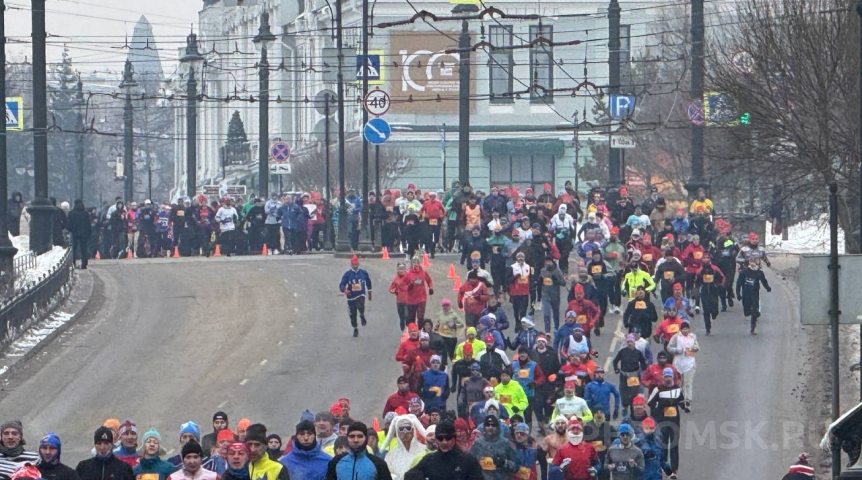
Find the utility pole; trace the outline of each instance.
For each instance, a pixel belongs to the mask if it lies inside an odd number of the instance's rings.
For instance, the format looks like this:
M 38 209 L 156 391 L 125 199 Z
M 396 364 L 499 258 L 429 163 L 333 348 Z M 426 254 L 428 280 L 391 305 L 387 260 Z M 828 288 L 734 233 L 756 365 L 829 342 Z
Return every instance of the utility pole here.
M 859 159 L 860 163 L 859 170 L 859 216 L 860 214 L 859 225 L 860 236 L 859 243 L 859 252 L 862 253 L 862 83 L 860 83 L 859 101 L 860 103 L 859 108 L 860 122 L 858 135 L 860 139 L 856 142 L 859 144 Z M 860 19 L 860 28 L 862 28 L 862 0 L 857 3 L 856 9 Z M 860 34 L 860 78 L 862 78 L 862 34 Z M 862 401 L 862 382 L 860 382 L 860 401 Z M 860 351 L 860 365 L 862 365 L 862 351 Z M 860 325 L 860 338 L 862 338 L 862 325 Z
M 574 131 L 573 134 L 574 165 L 574 190 L 577 194 L 579 186 L 579 152 L 580 148 L 579 135 L 579 130 L 580 126 L 579 117 L 580 112 L 576 110 L 573 116 Z
M 840 375 L 839 371 L 840 363 L 839 332 L 840 313 L 839 290 L 838 222 L 838 198 L 837 194 L 838 188 L 836 183 L 832 182 L 829 186 L 829 217 L 830 239 L 829 283 L 830 303 L 829 309 L 830 321 L 831 363 L 831 413 L 833 422 L 838 419 L 841 414 L 840 409 Z M 841 448 L 832 448 L 832 478 L 837 479 L 841 472 Z
M 619 94 L 621 81 L 620 56 L 620 50 L 621 46 L 620 37 L 620 21 L 621 9 L 618 0 L 611 0 L 608 8 L 609 30 L 609 39 L 608 43 L 609 53 L 609 92 L 612 94 Z M 616 188 L 623 184 L 624 178 L 621 170 L 622 162 L 622 150 L 610 146 L 611 142 L 609 136 L 608 181 L 609 188 Z
M 76 186 L 76 199 L 84 200 L 84 131 L 86 128 L 82 108 L 85 104 L 83 93 L 83 86 L 81 78 L 79 73 L 76 88 L 76 98 L 75 103 L 78 109 L 77 116 L 77 124 L 82 131 L 76 135 L 76 146 L 75 150 L 76 156 L 77 171 Z
M 31 215 L 31 229 L 30 248 L 38 255 L 46 252 L 52 248 L 53 238 L 53 215 L 55 210 L 48 197 L 48 155 L 47 132 L 47 96 L 46 73 L 46 41 L 47 35 L 45 27 L 45 0 L 32 0 L 32 17 L 33 90 L 34 174 L 34 198 L 28 210 Z
M 264 10 L 261 15 L 261 23 L 258 34 L 254 37 L 253 42 L 261 51 L 261 58 L 259 66 L 259 141 L 259 198 L 268 198 L 269 184 L 269 116 L 269 65 L 267 57 L 267 48 L 277 39 L 270 29 L 269 15 L 264 6 Z
M 369 212 L 369 160 L 368 143 L 365 134 L 361 135 L 362 147 L 362 214 L 361 232 L 359 246 L 360 251 L 374 251 L 371 231 L 373 227 Z M 368 68 L 369 61 L 368 57 L 369 43 L 369 23 L 368 0 L 362 0 L 362 7 L 363 12 L 362 19 L 362 46 L 363 64 L 359 66 L 362 77 L 362 91 L 361 98 L 364 99 L 368 92 Z M 362 122 L 363 128 L 370 118 L 367 110 L 363 104 L 362 113 Z
M 0 298 L 11 298 L 10 293 L 14 285 L 14 277 L 13 260 L 18 250 L 12 245 L 8 235 L 8 217 L 6 213 L 8 205 L 7 154 L 7 139 L 6 122 L 2 122 L 0 129 Z M 5 101 L 6 93 L 5 84 L 6 64 L 5 47 L 6 43 L 5 34 L 5 0 L 0 0 L 0 71 L 3 79 L 0 83 L 0 97 Z
M 446 143 L 446 126 L 443 122 L 440 132 L 441 132 L 441 147 L 442 169 L 442 176 L 443 184 L 442 189 L 445 193 L 447 182 L 447 166 Z M 442 201 L 442 197 L 440 200 Z
M 334 251 L 335 245 L 333 236 L 332 207 L 330 152 L 330 105 L 331 99 L 328 91 L 324 94 L 325 100 L 324 112 L 325 120 L 324 142 L 325 152 L 325 179 L 326 203 L 327 207 L 326 212 L 326 230 L 325 241 Z
M 471 74 L 470 67 L 472 48 L 470 41 L 469 23 L 467 19 L 463 19 L 459 39 L 459 134 L 458 138 L 459 144 L 459 181 L 463 185 L 469 182 L 470 164 L 470 86 Z M 453 14 L 468 14 L 478 12 L 478 5 L 472 4 L 457 4 L 452 11 Z
M 345 197 L 346 190 L 345 179 L 345 160 L 344 95 L 343 60 L 342 1 L 335 1 L 336 29 L 337 69 L 337 87 L 336 91 L 337 99 L 338 149 L 339 181 L 338 227 L 335 251 L 347 251 L 351 249 L 349 234 L 350 223 L 348 219 Z
M 123 163 L 124 185 L 124 201 L 129 202 L 134 201 L 134 157 L 133 134 L 133 109 L 131 97 L 132 90 L 140 85 L 133 78 L 134 71 L 131 61 L 127 59 L 125 63 L 124 74 L 123 80 L 119 87 L 125 91 L 124 124 L 124 148 Z
M 186 190 L 186 195 L 190 197 L 196 196 L 197 190 L 196 176 L 197 170 L 197 82 L 195 78 L 195 68 L 203 63 L 204 58 L 198 51 L 197 37 L 193 32 L 188 35 L 185 55 L 180 59 L 181 63 L 187 65 L 189 69 L 187 84 L 187 102 L 186 125 L 187 129 Z
M 692 0 L 691 17 L 691 98 L 696 102 L 703 102 L 704 78 L 704 37 L 705 33 L 704 20 L 704 0 Z M 698 125 L 692 123 L 691 129 L 691 163 L 690 176 L 686 188 L 690 197 L 696 196 L 698 188 L 703 188 L 707 191 L 709 186 L 704 175 L 704 124 Z

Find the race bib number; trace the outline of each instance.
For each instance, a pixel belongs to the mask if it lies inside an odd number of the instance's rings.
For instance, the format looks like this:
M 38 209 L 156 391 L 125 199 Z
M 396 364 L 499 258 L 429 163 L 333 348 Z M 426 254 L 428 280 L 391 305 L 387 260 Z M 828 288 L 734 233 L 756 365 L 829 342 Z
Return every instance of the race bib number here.
M 184 217 L 184 211 L 180 210 L 177 211 L 177 216 L 180 217 Z
M 595 265 L 591 267 L 591 273 L 594 274 L 600 274 L 602 273 L 602 269 L 601 265 Z
M 548 277 L 547 277 L 543 279 L 543 285 L 546 286 L 551 286 L 553 285 L 553 281 L 552 278 Z
M 494 463 L 493 458 L 489 457 L 481 457 L 480 461 L 480 465 L 482 469 L 482 470 L 489 471 L 494 471 L 496 470 L 496 466 Z
M 578 324 L 585 325 L 587 322 L 587 317 L 584 315 L 578 315 L 576 319 L 576 320 Z
M 674 417 L 678 416 L 678 412 L 676 407 L 670 406 L 672 407 L 666 407 L 663 412 L 665 417 Z
M 352 291 L 357 292 L 362 290 L 362 285 L 358 283 L 354 283 L 353 285 L 352 283 L 351 289 Z
M 686 348 L 684 352 L 684 355 L 687 357 L 695 357 L 697 353 L 697 352 L 689 348 Z
M 389 206 L 384 209 L 388 212 L 392 212 L 394 211 L 393 207 Z
M 642 257 L 645 262 L 651 262 L 653 259 L 653 255 L 649 253 L 645 254 Z
M 646 309 L 646 302 L 641 300 L 639 300 L 635 302 L 635 309 Z
M 520 284 L 528 284 L 529 282 L 529 278 L 522 275 L 523 276 L 519 277 L 518 282 Z
M 530 377 L 530 370 L 528 369 L 520 369 L 518 372 L 518 377 L 524 379 L 526 379 Z
M 500 398 L 500 403 L 503 404 L 510 404 L 512 403 L 512 399 L 510 395 L 501 395 Z
M 665 280 L 672 281 L 674 280 L 675 276 L 673 271 L 665 271 L 663 277 Z
M 626 381 L 627 386 L 630 387 L 636 387 L 640 385 L 640 382 L 638 377 L 636 376 L 632 376 L 634 377 L 628 377 Z
M 606 450 L 606 448 L 601 440 L 595 440 L 591 442 L 594 448 L 597 452 L 601 452 Z
M 609 253 L 608 254 L 608 258 L 613 259 L 617 259 L 619 255 L 618 252 L 611 252 Z
M 615 470 L 620 473 L 624 473 L 627 472 L 628 465 L 625 463 L 621 463 L 623 462 L 616 464 L 616 466 Z
M 429 221 L 428 221 L 430 226 L 434 226 L 438 225 L 438 219 L 429 219 Z
M 431 387 L 430 386 L 429 391 L 434 393 L 436 395 L 434 396 L 440 397 L 442 393 L 442 389 L 440 387 L 434 386 L 436 387 Z
M 703 257 L 703 252 L 699 251 L 695 251 L 693 255 L 696 260 L 701 260 Z
M 668 326 L 667 331 L 670 333 L 674 334 L 679 332 L 679 325 L 676 324 L 672 324 Z
M 501 253 L 500 252 L 500 248 L 499 246 L 496 246 L 492 247 L 492 253 L 497 254 Z
M 517 472 L 516 471 L 515 477 L 522 480 L 527 480 L 531 477 L 531 473 L 532 473 L 530 469 L 526 467 L 520 467 Z
M 480 252 L 477 252 L 475 251 L 470 254 L 470 258 L 474 260 L 477 260 L 481 258 L 481 256 Z
M 144 473 L 137 475 L 136 480 L 159 480 L 159 475 L 156 473 Z
M 703 277 L 703 283 L 711 284 L 714 280 L 714 275 L 710 274 L 704 274 Z
M 422 285 L 422 279 L 416 279 L 412 282 L 416 285 Z

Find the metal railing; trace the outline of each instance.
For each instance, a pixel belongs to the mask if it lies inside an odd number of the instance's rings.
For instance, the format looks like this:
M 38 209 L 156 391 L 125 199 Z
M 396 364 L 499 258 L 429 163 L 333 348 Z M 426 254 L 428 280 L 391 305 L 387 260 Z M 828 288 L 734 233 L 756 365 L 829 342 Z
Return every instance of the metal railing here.
M 14 278 L 19 278 L 28 270 L 37 268 L 37 257 L 33 251 L 31 250 L 22 255 L 16 257 L 13 261 L 13 270 Z
M 35 325 L 53 311 L 70 293 L 75 274 L 73 257 L 71 249 L 67 249 L 61 261 L 48 272 L 41 276 L 16 289 L 8 299 L 0 299 L 0 349 L 4 349 L 17 339 L 28 329 Z

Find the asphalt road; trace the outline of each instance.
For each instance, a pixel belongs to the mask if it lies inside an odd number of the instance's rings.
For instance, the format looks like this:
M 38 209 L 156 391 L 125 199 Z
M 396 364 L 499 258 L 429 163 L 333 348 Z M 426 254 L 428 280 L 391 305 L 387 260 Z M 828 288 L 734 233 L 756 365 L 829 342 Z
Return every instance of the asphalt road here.
M 354 340 L 343 297 L 337 293 L 337 284 L 349 261 L 315 254 L 297 257 L 131 260 L 91 262 L 96 287 L 94 296 L 81 321 L 6 382 L 0 394 L 0 410 L 5 418 L 22 418 L 31 446 L 46 431 L 55 431 L 64 441 L 64 460 L 72 465 L 89 454 L 92 432 L 107 417 L 132 418 L 140 428 L 158 427 L 166 449 L 177 448 L 179 424 L 192 419 L 208 432 L 213 411 L 226 410 L 233 426 L 241 416 L 265 423 L 271 431 L 289 437 L 303 410 L 322 411 L 343 395 L 352 400 L 352 417 L 367 421 L 379 413 L 400 369 L 392 358 L 399 340 L 394 300 L 387 290 L 396 261 L 364 260 L 375 284 L 375 300 L 367 305 L 369 323 Z M 774 292 L 763 296 L 764 317 L 759 337 L 750 337 L 739 306 L 720 316 L 710 338 L 701 335 L 693 412 L 685 417 L 680 478 L 771 478 L 784 471 L 802 448 L 784 442 L 782 420 L 801 420 L 803 413 L 788 396 L 799 381 L 799 352 L 804 346 L 795 324 L 795 285 L 766 272 Z M 442 297 L 456 298 L 445 272 L 455 256 L 437 256 L 431 271 L 438 288 L 427 309 L 433 316 Z M 611 347 L 619 348 L 611 332 L 621 316 L 608 315 L 609 329 L 595 341 L 604 362 Z M 695 333 L 703 333 L 702 321 L 695 320 Z M 735 445 L 730 432 L 740 437 Z

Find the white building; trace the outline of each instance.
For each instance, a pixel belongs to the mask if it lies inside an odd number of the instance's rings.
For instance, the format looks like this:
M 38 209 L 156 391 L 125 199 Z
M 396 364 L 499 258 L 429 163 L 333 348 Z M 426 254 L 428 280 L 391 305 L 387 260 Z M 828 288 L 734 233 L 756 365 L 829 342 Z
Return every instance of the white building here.
M 555 0 L 533 3 L 503 0 L 481 6 L 493 6 L 510 15 L 540 14 L 534 20 L 487 17 L 469 22 L 472 44 L 489 43 L 476 49 L 471 58 L 471 146 L 470 180 L 474 187 L 486 189 L 492 184 L 536 186 L 549 182 L 557 189 L 574 176 L 573 115 L 578 110 L 581 119 L 595 123 L 594 110 L 605 108 L 608 79 L 608 2 Z M 320 143 L 314 133 L 324 117 L 314 107 L 313 100 L 318 93 L 336 86 L 326 80 L 334 75 L 332 0 L 208 0 L 200 13 L 200 42 L 207 59 L 198 90 L 211 99 L 258 97 L 258 53 L 253 43 L 264 7 L 270 14 L 272 30 L 279 38 L 268 54 L 271 67 L 282 67 L 270 74 L 270 141 L 281 138 L 297 153 Z M 369 86 L 387 91 L 394 102 L 385 117 L 393 126 L 392 139 L 380 148 L 398 148 L 408 153 L 412 166 L 401 178 L 389 181 L 401 187 L 410 182 L 423 189 L 440 189 L 458 175 L 458 52 L 446 52 L 457 47 L 461 21 L 426 22 L 420 19 L 406 26 L 373 29 L 369 45 L 370 56 L 380 56 L 380 79 Z M 258 104 L 236 100 L 216 102 L 208 100 L 199 105 L 198 184 L 222 182 L 219 148 L 224 144 L 230 115 L 239 110 L 252 150 L 250 164 L 225 170 L 228 184 L 243 179 L 254 191 L 258 142 Z M 656 13 L 647 2 L 622 2 L 622 58 L 629 58 L 650 41 L 647 30 Z M 361 1 L 343 1 L 343 46 L 348 59 L 361 48 Z M 346 135 L 358 139 L 362 117 L 360 107 L 361 88 L 352 71 L 345 73 Z M 375 0 L 368 8 L 373 12 L 372 25 L 408 19 L 417 12 L 404 0 Z M 181 190 L 185 182 L 184 109 L 177 108 L 177 186 Z M 452 3 L 412 2 L 414 7 L 442 16 L 451 16 Z M 581 130 L 581 142 L 587 137 L 607 140 L 607 135 Z M 186 79 L 177 77 L 173 83 L 180 94 Z M 528 45 L 541 36 L 553 43 Z M 583 163 L 587 148 L 581 148 L 578 156 Z M 444 175 L 442 160 L 444 151 L 448 162 Z M 535 83 L 555 92 L 532 88 Z M 440 142 L 444 123 L 446 143 Z

